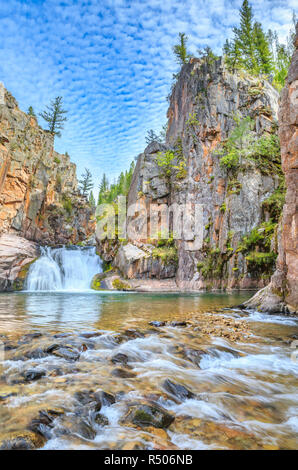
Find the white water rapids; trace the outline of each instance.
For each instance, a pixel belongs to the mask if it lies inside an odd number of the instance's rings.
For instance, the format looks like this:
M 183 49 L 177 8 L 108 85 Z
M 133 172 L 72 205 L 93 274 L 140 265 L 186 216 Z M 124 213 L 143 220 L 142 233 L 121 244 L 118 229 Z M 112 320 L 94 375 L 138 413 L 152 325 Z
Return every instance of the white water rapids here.
M 78 247 L 66 248 L 55 248 L 45 247 L 41 249 L 41 257 L 30 267 L 26 283 L 26 290 L 31 291 L 82 291 L 90 289 L 91 280 L 95 274 L 101 272 L 101 259 L 96 255 L 96 251 L 95 247 L 77 248 Z

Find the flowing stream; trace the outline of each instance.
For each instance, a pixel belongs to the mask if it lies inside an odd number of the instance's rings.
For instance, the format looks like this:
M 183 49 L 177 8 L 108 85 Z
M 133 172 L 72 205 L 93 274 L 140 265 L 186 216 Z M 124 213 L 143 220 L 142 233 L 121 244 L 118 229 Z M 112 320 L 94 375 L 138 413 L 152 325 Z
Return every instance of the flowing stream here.
M 4 360 L 0 365 L 0 448 L 19 446 L 23 435 L 27 436 L 26 445 L 49 449 L 297 449 L 298 412 L 298 362 L 294 347 L 298 337 L 297 317 L 272 315 L 243 311 L 234 307 L 251 296 L 251 292 L 179 294 L 96 292 L 89 289 L 92 276 L 100 270 L 100 262 L 93 249 L 53 249 L 45 248 L 40 259 L 31 266 L 25 292 L 0 294 L 0 341 L 4 346 Z M 158 410 L 156 415 L 148 416 L 147 410 Z M 165 417 L 163 424 L 157 422 L 161 415 Z M 110 393 L 103 399 L 102 391 Z

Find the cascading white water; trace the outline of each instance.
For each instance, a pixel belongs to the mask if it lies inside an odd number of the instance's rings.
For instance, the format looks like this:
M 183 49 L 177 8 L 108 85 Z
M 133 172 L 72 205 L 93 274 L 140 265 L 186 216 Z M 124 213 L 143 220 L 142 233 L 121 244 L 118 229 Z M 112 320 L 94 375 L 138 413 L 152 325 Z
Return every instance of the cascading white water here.
M 93 276 L 102 271 L 100 258 L 96 254 L 95 247 L 81 248 L 54 248 L 46 247 L 41 249 L 41 257 L 30 267 L 26 283 L 26 289 L 29 291 L 64 291 L 83 290 L 90 289 L 90 284 Z

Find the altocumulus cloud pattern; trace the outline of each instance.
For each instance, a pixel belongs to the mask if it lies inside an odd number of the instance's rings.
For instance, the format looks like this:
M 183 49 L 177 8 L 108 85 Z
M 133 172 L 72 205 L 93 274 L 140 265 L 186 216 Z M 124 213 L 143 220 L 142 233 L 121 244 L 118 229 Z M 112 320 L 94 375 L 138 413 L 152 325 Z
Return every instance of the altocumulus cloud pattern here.
M 56 149 L 60 152 L 68 151 L 73 161 L 77 163 L 79 175 L 86 166 L 91 169 L 97 184 L 103 172 L 107 173 L 111 180 L 128 167 L 133 158 L 144 149 L 146 131 L 151 128 L 158 132 L 166 121 L 167 102 L 166 97 L 169 92 L 173 73 L 178 70 L 171 51 L 180 30 L 188 35 L 190 52 L 195 53 L 197 49 L 209 45 L 219 54 L 225 38 L 231 36 L 232 28 L 238 21 L 238 10 L 243 0 L 63 0 L 0 0 L 0 27 L 1 35 L 0 58 L 0 79 L 17 99 L 21 108 L 26 110 L 31 104 L 38 113 L 54 96 L 63 95 L 69 119 L 61 139 L 56 139 Z M 283 40 L 287 34 L 296 0 L 252 0 L 252 4 L 256 19 L 261 20 L 265 28 L 276 29 Z

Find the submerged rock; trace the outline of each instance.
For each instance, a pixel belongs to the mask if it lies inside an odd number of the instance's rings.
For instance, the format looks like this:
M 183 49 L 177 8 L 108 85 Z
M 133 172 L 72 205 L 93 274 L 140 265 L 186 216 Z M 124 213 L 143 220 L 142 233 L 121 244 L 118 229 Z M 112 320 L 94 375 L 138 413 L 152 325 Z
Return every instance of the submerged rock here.
M 38 380 L 46 375 L 46 371 L 45 370 L 29 369 L 23 373 L 24 380 L 27 382 Z
M 162 327 L 166 325 L 166 322 L 164 321 L 153 321 L 149 322 L 150 325 L 156 327 Z
M 109 423 L 108 417 L 107 419 L 103 414 L 99 413 L 98 412 L 95 416 L 94 420 L 96 423 L 97 424 L 101 426 L 107 426 Z
M 122 378 L 133 378 L 137 375 L 136 374 L 127 370 L 123 368 L 116 368 L 111 372 L 112 376 Z
M 129 359 L 127 355 L 122 353 L 118 353 L 112 357 L 111 361 L 115 364 L 121 364 L 125 365 L 127 364 Z
M 80 355 L 80 353 L 76 350 L 69 347 L 60 347 L 56 349 L 51 353 L 58 357 L 60 357 L 64 359 L 72 361 L 76 361 L 79 359 Z
M 62 426 L 59 431 L 59 434 L 67 434 L 78 435 L 86 439 L 92 440 L 96 437 L 96 432 L 91 425 L 87 420 L 75 415 L 68 415 L 62 422 Z
M 178 383 L 172 382 L 171 380 L 167 379 L 163 382 L 163 387 L 165 391 L 176 398 L 177 398 L 183 401 L 187 399 L 195 398 L 195 394 L 188 389 L 184 386 Z
M 192 348 L 188 348 L 183 351 L 183 353 L 184 357 L 188 360 L 189 360 L 198 367 L 200 368 L 200 363 L 202 358 L 206 353 L 206 351 L 202 350 L 197 350 Z
M 102 406 L 109 406 L 115 403 L 116 401 L 115 396 L 105 391 L 101 390 L 94 393 L 94 396 L 96 403 L 101 403 Z
M 23 431 L 25 432 L 14 433 L 0 442 L 0 450 L 33 450 L 41 447 L 44 445 L 45 439 L 40 435 L 30 431 Z
M 143 427 L 152 426 L 158 428 L 167 428 L 174 421 L 175 417 L 169 413 L 164 409 L 160 406 L 156 404 L 135 404 L 130 406 L 127 414 L 123 419 L 123 423 L 131 423 L 138 426 Z

